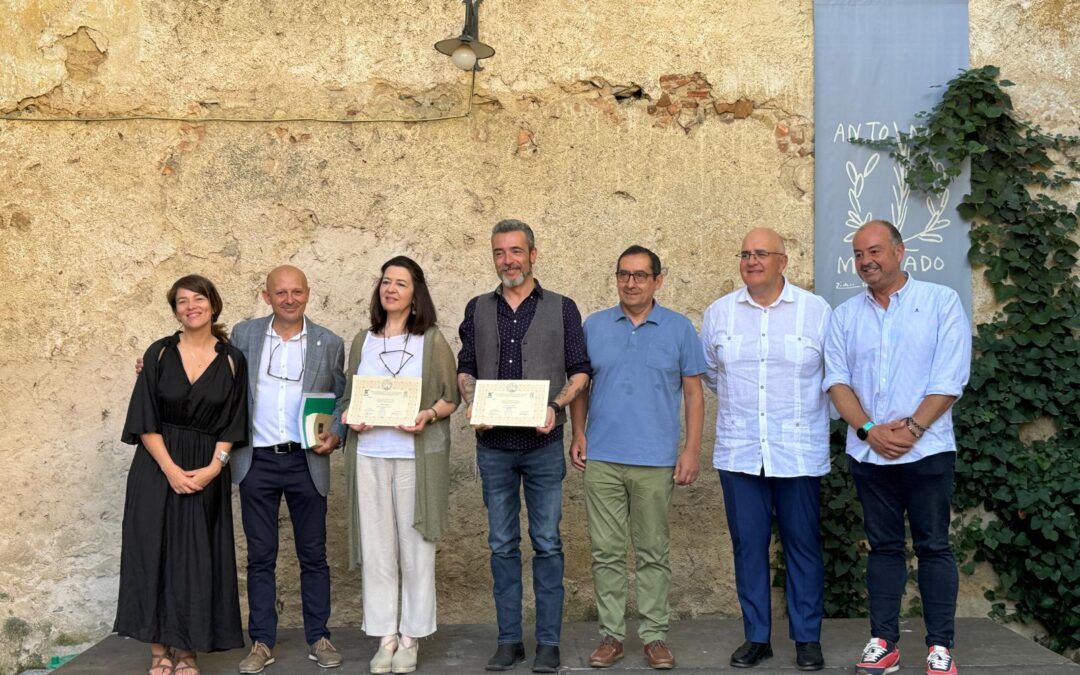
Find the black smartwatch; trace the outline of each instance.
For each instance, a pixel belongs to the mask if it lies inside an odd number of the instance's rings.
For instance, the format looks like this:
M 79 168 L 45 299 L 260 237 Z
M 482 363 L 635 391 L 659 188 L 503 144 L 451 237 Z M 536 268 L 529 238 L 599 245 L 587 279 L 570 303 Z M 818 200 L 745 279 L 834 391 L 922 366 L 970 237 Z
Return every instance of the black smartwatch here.
M 873 421 L 868 421 L 860 428 L 856 430 L 856 434 L 859 439 L 863 441 L 867 441 L 869 429 L 876 425 Z

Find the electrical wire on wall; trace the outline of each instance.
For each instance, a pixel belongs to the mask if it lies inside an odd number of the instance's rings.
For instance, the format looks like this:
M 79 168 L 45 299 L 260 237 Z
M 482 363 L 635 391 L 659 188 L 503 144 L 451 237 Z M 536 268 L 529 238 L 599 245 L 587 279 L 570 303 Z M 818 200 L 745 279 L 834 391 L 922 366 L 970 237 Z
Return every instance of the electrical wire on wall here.
M 375 123 L 423 123 L 465 118 L 471 115 L 473 108 L 473 100 L 475 92 L 475 70 L 472 70 L 467 108 L 464 112 L 437 117 L 423 118 L 375 118 L 345 119 L 314 117 L 251 118 L 237 117 L 185 117 L 161 115 L 130 115 L 95 117 L 32 117 L 13 115 L 1 115 L 0 121 L 34 123 L 68 122 L 91 123 L 104 123 L 138 121 L 151 121 L 182 122 L 198 124 L 211 123 L 236 123 L 251 124 L 308 122 L 313 123 L 327 123 L 349 125 Z

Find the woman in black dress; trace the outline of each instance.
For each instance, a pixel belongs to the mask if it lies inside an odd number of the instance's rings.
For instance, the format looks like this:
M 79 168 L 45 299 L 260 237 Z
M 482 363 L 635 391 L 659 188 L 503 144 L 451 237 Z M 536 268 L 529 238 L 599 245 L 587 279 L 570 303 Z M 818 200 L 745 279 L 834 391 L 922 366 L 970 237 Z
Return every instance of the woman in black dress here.
M 211 281 L 195 274 L 176 280 L 166 297 L 182 329 L 175 334 L 158 340 L 148 348 L 132 395 L 122 439 L 125 443 L 138 444 L 128 476 L 123 525 L 119 599 L 114 631 L 152 645 L 150 675 L 198 675 L 195 653 L 243 648 L 236 574 L 228 454 L 234 445 L 248 442 L 247 371 L 243 353 L 229 344 L 223 327 L 216 323 L 222 309 L 220 296 Z

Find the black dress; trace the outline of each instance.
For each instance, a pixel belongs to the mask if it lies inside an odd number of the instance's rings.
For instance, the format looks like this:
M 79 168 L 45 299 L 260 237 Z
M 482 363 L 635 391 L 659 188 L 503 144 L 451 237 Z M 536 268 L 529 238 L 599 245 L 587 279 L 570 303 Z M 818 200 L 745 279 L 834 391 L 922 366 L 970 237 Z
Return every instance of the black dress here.
M 189 383 L 178 349 L 179 333 L 156 341 L 145 353 L 143 369 L 134 386 L 122 439 L 125 443 L 138 444 L 128 476 L 123 523 L 119 597 L 114 632 L 140 640 L 203 653 L 244 647 L 239 606 L 232 519 L 230 473 L 227 466 L 202 491 L 187 495 L 174 492 L 161 468 L 139 440 L 142 433 L 160 433 L 172 460 L 186 471 L 208 466 L 218 440 L 244 446 L 248 436 L 247 374 L 245 358 L 237 348 L 219 341 L 215 358 L 195 383 Z

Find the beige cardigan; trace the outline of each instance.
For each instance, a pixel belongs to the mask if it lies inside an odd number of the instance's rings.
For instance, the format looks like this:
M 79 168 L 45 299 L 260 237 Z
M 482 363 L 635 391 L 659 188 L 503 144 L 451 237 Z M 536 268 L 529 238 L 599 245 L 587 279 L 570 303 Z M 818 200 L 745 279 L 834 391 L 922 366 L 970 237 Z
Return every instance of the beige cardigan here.
M 450 421 L 448 417 L 426 426 L 424 430 L 414 438 L 416 465 L 416 490 L 413 525 L 427 541 L 437 541 L 447 526 L 449 481 Z M 441 399 L 457 406 L 461 402 L 456 380 L 456 360 L 449 345 L 437 327 L 433 326 L 425 332 L 422 360 L 421 409 L 429 408 Z M 349 428 L 346 439 L 345 454 L 349 541 L 349 569 L 355 569 L 361 562 L 361 554 L 356 474 L 357 458 L 357 433 Z M 365 339 L 369 331 L 364 328 L 353 339 L 349 355 L 348 381 L 343 400 L 343 410 L 347 410 L 351 396 L 353 379 L 359 365 Z

